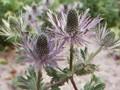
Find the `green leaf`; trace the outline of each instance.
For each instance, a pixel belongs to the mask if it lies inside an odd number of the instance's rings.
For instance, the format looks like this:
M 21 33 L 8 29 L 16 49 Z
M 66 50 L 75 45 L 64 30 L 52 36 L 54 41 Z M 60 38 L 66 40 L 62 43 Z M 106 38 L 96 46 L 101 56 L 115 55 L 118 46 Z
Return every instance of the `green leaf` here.
M 85 90 L 104 90 L 105 86 L 104 82 L 98 77 L 97 77 L 94 75 L 93 75 L 90 81 L 85 84 L 84 89 Z
M 97 84 L 94 88 L 94 90 L 104 90 L 105 86 L 105 84 L 104 83 L 101 83 Z
M 10 26 L 9 22 L 5 21 L 7 20 L 2 19 L 2 21 L 5 27 L 6 26 L 8 28 L 10 28 Z
M 32 67 L 33 66 L 29 67 L 27 71 L 26 70 L 25 75 L 21 76 L 18 76 L 16 79 L 16 86 L 22 89 L 29 90 L 37 90 L 37 79 L 38 77 L 36 73 L 34 68 Z M 42 80 L 42 78 L 40 79 L 39 90 L 45 90 L 45 88 L 44 84 Z
M 51 86 L 51 90 L 59 90 L 61 89 L 57 86 L 53 86 L 52 88 Z
M 52 77 L 51 82 L 51 83 L 55 83 L 62 80 L 66 80 L 64 82 L 57 85 L 57 86 L 61 86 L 65 84 L 64 83 L 68 81 L 68 77 L 72 76 L 71 75 L 71 73 L 69 69 L 65 68 L 66 69 L 60 70 L 60 71 L 51 67 L 46 67 L 46 69 L 45 69 L 47 73 L 48 76 Z
M 88 48 L 87 50 L 87 46 L 86 48 L 85 46 L 84 53 L 87 54 Z
M 93 64 L 88 64 L 80 63 L 82 64 L 75 65 L 74 68 L 75 74 L 79 76 L 89 74 L 94 72 L 95 70 L 96 72 L 97 66 Z
M 85 53 L 82 49 L 80 50 L 83 60 L 85 60 L 86 59 L 85 54 Z
M 52 76 L 50 77 L 55 76 L 56 76 L 57 72 L 56 70 L 50 67 L 46 67 L 46 69 L 45 69 L 47 73 L 47 75 Z

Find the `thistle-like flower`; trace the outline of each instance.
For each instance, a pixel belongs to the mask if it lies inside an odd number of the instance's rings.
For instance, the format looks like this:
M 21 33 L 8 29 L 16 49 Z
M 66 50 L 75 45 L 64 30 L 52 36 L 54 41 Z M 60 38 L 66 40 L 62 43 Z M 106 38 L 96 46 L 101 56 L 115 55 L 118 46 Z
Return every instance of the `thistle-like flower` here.
M 25 54 L 25 56 L 28 61 L 32 61 L 37 68 L 40 69 L 43 67 L 49 66 L 53 67 L 55 66 L 56 68 L 57 64 L 57 61 L 60 61 L 64 59 L 64 58 L 60 56 L 61 51 L 63 50 L 63 46 L 59 45 L 56 45 L 54 42 L 54 41 L 49 40 L 45 34 L 42 34 L 33 38 L 26 36 L 28 35 L 23 35 L 22 41 L 23 43 L 22 45 L 25 51 L 26 56 Z
M 28 5 L 24 7 L 25 12 L 22 14 L 22 17 L 27 26 L 37 31 L 37 32 L 41 32 L 39 31 L 40 29 L 40 27 L 43 22 L 39 22 L 39 18 L 37 17 L 41 17 L 48 9 L 49 4 L 50 5 L 49 1 L 50 3 L 50 0 L 43 0 L 45 1 L 40 3 L 42 4 L 38 5 L 34 4 L 32 6 L 28 6 Z
M 115 37 L 115 33 L 108 29 L 107 30 L 107 25 L 105 24 L 104 26 L 100 25 L 99 26 L 97 31 L 96 29 L 96 40 L 97 42 L 101 47 L 115 49 L 120 48 L 120 37 L 118 38 Z
M 71 9 L 79 9 L 83 7 L 83 4 L 79 2 L 75 1 L 77 2 L 73 2 L 70 4 L 61 4 L 60 7 L 59 5 L 57 10 L 56 8 L 56 12 L 61 12 L 66 13 Z
M 82 14 L 78 16 L 77 12 L 76 11 L 71 9 L 68 13 L 67 15 L 62 12 L 61 11 L 60 15 L 58 15 L 52 14 L 54 13 L 50 11 L 47 13 L 49 18 L 49 22 L 52 24 L 52 28 L 48 28 L 48 32 L 49 31 L 53 32 L 58 39 L 63 41 L 64 43 L 68 42 L 73 43 L 78 45 L 82 45 L 86 43 L 86 40 L 83 38 L 87 32 L 91 29 L 95 28 L 98 23 L 100 23 L 100 22 L 102 19 L 98 17 L 94 18 L 90 18 L 92 17 L 88 16 L 88 12 L 89 10 L 87 9 L 84 14 Z
M 22 17 L 24 21 L 27 25 L 28 26 L 36 30 L 39 28 L 38 18 L 37 17 L 41 15 L 42 11 L 41 13 L 42 9 L 40 8 L 39 8 L 35 5 L 31 6 L 33 7 L 28 6 L 24 7 L 25 13 L 23 13 Z

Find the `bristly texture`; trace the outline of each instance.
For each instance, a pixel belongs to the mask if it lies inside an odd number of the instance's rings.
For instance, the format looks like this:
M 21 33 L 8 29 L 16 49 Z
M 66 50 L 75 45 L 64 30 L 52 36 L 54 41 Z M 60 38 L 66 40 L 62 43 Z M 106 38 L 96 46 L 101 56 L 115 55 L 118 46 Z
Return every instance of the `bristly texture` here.
M 70 10 L 68 13 L 67 19 L 66 32 L 70 34 L 77 32 L 78 28 L 78 18 L 77 14 L 75 10 Z
M 57 67 L 57 61 L 60 61 L 64 59 L 64 58 L 60 56 L 61 51 L 62 53 L 63 47 L 62 45 L 56 45 L 54 41 L 49 40 L 45 34 L 41 34 L 41 35 L 35 37 L 31 37 L 27 35 L 23 34 L 22 39 L 22 46 L 24 49 L 25 53 L 25 57 L 27 60 L 28 61 L 32 62 L 36 68 L 37 67 L 38 69 L 42 69 L 40 68 L 48 66 L 53 67 Z
M 115 37 L 115 33 L 110 30 L 108 30 L 106 26 L 107 26 L 106 23 L 103 27 L 103 25 L 99 25 L 98 30 L 96 30 L 96 40 L 100 46 L 107 48 L 109 48 L 114 49 L 112 48 L 116 49 L 120 48 L 120 37 L 118 38 Z
M 56 38 L 60 39 L 58 40 L 63 40 L 61 41 L 65 43 L 67 42 L 79 45 L 84 45 L 86 43 L 86 39 L 85 41 L 84 37 L 89 30 L 95 28 L 98 23 L 100 23 L 100 22 L 102 19 L 98 17 L 94 18 L 92 18 L 88 15 L 88 11 L 90 10 L 87 9 L 84 14 L 78 15 L 77 16 L 77 12 L 74 10 L 69 10 L 68 14 L 66 16 L 66 14 L 62 12 L 58 15 L 56 15 L 52 12 L 49 10 L 48 14 L 47 12 L 49 20 L 49 21 L 52 25 L 52 28 L 48 28 L 48 32 L 49 31 L 55 34 Z
M 39 52 L 39 57 L 41 57 L 45 55 L 48 55 L 49 53 L 48 41 L 46 36 L 42 34 L 43 35 L 40 35 L 37 39 L 37 41 L 35 46 L 35 50 L 38 54 Z

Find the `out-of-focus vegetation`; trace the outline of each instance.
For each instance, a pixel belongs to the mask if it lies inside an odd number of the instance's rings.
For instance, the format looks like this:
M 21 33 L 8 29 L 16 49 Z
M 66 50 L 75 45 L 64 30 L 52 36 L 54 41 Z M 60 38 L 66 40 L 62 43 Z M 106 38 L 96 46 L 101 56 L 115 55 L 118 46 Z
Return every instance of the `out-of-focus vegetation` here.
M 120 8 L 119 4 L 120 6 L 120 1 L 118 0 L 91 0 L 93 1 L 89 0 L 80 0 L 83 4 L 83 8 L 86 9 L 86 8 L 90 8 L 90 12 L 92 16 L 95 16 L 99 14 L 99 15 L 103 17 L 105 21 L 107 21 L 109 27 L 111 27 L 119 25 L 120 27 Z
M 0 0 L 0 24 L 2 24 L 2 19 L 5 18 L 7 19 L 9 16 L 16 14 L 21 11 L 21 8 L 22 10 L 25 5 L 30 5 L 34 2 L 36 2 L 36 3 L 42 0 L 33 0 L 35 1 L 31 0 Z M 3 36 L 0 36 L 0 51 L 5 49 L 6 46 L 12 46 L 13 45 L 11 40 L 6 40 L 7 37 Z
M 81 9 L 85 9 L 90 8 L 90 12 L 92 16 L 95 16 L 99 14 L 101 16 L 106 20 L 104 21 L 107 21 L 109 26 L 111 27 L 117 25 L 119 25 L 120 20 L 119 16 L 120 18 L 120 7 L 119 9 L 120 1 L 118 0 L 91 0 L 93 1 L 89 0 L 48 0 L 46 1 L 53 2 L 51 6 L 54 10 L 57 6 L 58 8 L 60 4 L 73 4 L 71 3 L 75 2 L 82 7 L 79 8 Z M 34 2 L 35 3 L 39 3 L 44 0 L 0 0 L 0 12 L 1 10 L 0 17 L 0 21 L 1 19 L 13 14 L 18 13 L 18 11 L 21 11 L 25 5 L 30 5 Z
M 72 5 L 69 7 L 75 6 L 77 7 L 73 7 L 81 11 L 82 10 L 84 10 L 88 8 L 90 9 L 90 13 L 93 17 L 99 15 L 101 15 L 99 16 L 105 19 L 103 20 L 107 22 L 109 27 L 111 28 L 112 26 L 112 30 L 115 32 L 119 32 L 120 24 L 120 9 L 119 4 L 120 6 L 120 1 L 118 0 L 91 0 L 93 1 L 89 0 L 0 0 L 0 24 L 4 24 L 2 23 L 2 19 L 8 19 L 8 17 L 12 15 L 13 17 L 16 13 L 17 17 L 19 14 L 23 9 L 26 5 L 30 5 L 30 7 L 33 3 L 40 4 L 37 6 L 41 6 L 40 2 L 44 3 L 46 2 L 50 3 L 50 6 L 48 8 L 55 10 L 59 8 L 60 9 L 61 4 L 64 8 L 64 5 L 69 5 L 67 6 Z M 4 47 L 13 45 L 13 44 L 12 40 L 6 40 L 7 37 L 6 37 L 2 35 L 2 37 L 0 34 L 0 50 L 4 50 Z M 44 20 L 43 18 L 42 21 L 46 22 L 45 18 Z M 45 24 L 46 26 L 46 23 Z
M 37 2 L 36 3 L 40 1 L 41 0 L 33 0 L 35 1 L 31 0 L 0 0 L 0 21 L 1 19 L 6 17 L 7 19 L 7 16 L 12 15 L 16 13 L 22 9 L 23 7 L 23 6 L 32 4 L 33 2 Z

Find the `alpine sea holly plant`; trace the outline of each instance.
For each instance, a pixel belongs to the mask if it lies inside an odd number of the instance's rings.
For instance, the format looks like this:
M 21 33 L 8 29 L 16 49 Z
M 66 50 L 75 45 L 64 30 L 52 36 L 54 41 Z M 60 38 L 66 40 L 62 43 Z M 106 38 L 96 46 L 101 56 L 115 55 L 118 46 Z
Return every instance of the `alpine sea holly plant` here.
M 88 13 L 88 9 L 83 13 L 79 15 L 76 10 L 73 9 L 69 10 L 67 14 L 61 12 L 57 14 L 49 10 L 48 10 L 47 14 L 48 16 L 48 20 L 51 26 L 50 27 L 46 27 L 47 31 L 48 32 L 40 32 L 42 33 L 37 32 L 33 34 L 34 33 L 27 32 L 21 29 L 27 29 L 21 27 L 19 33 L 20 33 L 20 37 L 19 38 L 21 42 L 20 43 L 21 48 L 23 48 L 23 54 L 24 52 L 23 59 L 27 62 L 29 62 L 32 67 L 28 68 L 28 70 L 24 73 L 26 74 L 21 76 L 21 75 L 17 77 L 16 86 L 17 86 L 23 90 L 60 90 L 62 86 L 70 81 L 73 87 L 74 88 L 70 90 L 104 90 L 105 86 L 104 82 L 94 75 L 94 73 L 97 69 L 98 67 L 94 64 L 91 63 L 91 62 L 97 54 L 98 55 L 101 50 L 105 48 L 108 49 L 118 49 L 120 45 L 120 38 L 116 38 L 114 33 L 107 29 L 106 30 L 106 25 L 99 25 L 101 20 L 103 20 L 99 17 L 95 17 L 95 18 L 90 17 Z M 96 39 L 100 47 L 96 51 L 92 53 L 88 52 L 88 49 L 87 44 L 90 43 L 87 39 L 89 32 L 93 32 Z M 78 83 L 77 85 L 73 77 L 77 76 L 88 75 L 86 74 L 91 74 L 93 75 L 91 79 L 88 83 L 86 83 L 84 87 L 78 87 Z M 43 71 L 46 71 L 46 73 L 50 78 L 50 82 L 44 82 L 43 73 Z M 68 65 L 63 68 L 60 62 L 61 61 L 68 61 Z M 70 52 L 63 55 L 63 51 L 64 51 L 67 50 Z M 98 24 L 98 29 L 97 30 L 97 26 Z M 83 47 L 85 48 L 80 48 Z

